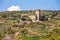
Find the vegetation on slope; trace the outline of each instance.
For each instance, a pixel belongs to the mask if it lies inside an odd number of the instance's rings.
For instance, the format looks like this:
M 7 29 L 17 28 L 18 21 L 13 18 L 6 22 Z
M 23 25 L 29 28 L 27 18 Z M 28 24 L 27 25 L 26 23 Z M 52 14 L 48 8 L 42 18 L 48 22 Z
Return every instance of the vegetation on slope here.
M 41 14 L 41 20 L 39 22 L 32 22 L 28 24 L 28 23 L 22 22 L 22 23 L 19 23 L 19 21 L 21 19 L 21 16 L 20 13 L 22 13 L 22 11 L 21 12 L 0 12 L 0 40 L 2 40 L 2 39 L 5 40 L 5 39 L 9 39 L 10 38 L 10 40 L 60 40 L 60 19 L 56 19 L 54 17 L 57 17 L 57 15 L 60 15 L 59 11 L 58 14 L 55 14 L 53 13 L 53 14 L 49 14 L 49 13 L 48 14 Z M 46 21 L 44 20 L 44 21 L 41 21 L 42 19 L 49 18 L 51 19 Z M 24 11 L 24 13 L 29 13 Z M 28 20 L 28 19 L 30 20 L 29 18 L 27 19 Z M 32 11 L 30 11 L 31 13 Z M 42 17 L 43 15 L 44 17 Z M 8 36 L 7 38 L 6 36 Z M 6 37 L 6 38 L 5 37 Z

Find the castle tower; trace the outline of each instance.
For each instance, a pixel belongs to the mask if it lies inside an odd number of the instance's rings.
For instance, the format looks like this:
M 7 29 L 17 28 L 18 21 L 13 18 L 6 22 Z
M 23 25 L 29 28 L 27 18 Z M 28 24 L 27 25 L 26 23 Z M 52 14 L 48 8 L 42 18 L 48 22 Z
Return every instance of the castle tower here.
M 39 20 L 40 16 L 40 11 L 38 10 L 37 9 L 35 14 L 36 16 L 36 20 Z

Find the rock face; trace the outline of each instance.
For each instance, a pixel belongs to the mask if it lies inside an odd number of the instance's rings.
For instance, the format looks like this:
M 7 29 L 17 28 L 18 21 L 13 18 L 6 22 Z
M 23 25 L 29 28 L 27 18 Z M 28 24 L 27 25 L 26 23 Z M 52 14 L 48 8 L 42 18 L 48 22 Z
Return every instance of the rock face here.
M 13 36 L 12 34 L 6 34 L 2 40 L 16 40 Z

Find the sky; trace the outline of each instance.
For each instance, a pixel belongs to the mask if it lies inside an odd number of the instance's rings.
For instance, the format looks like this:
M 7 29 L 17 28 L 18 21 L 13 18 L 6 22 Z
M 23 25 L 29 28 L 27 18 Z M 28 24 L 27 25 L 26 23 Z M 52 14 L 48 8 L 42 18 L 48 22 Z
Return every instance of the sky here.
M 47 10 L 60 10 L 60 0 L 0 0 L 0 11 L 7 11 L 10 7 L 10 10 L 12 6 L 13 7 L 14 5 L 15 9 L 13 8 L 15 11 L 17 8 L 16 9 L 17 5 L 20 10 L 32 10 L 36 9 Z

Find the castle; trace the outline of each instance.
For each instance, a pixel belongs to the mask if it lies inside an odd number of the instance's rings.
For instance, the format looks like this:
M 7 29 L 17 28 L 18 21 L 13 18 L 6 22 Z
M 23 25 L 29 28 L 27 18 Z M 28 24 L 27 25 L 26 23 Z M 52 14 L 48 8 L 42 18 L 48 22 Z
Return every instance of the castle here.
M 38 21 L 39 21 L 40 15 L 40 14 L 39 10 L 36 10 L 35 13 L 35 15 L 31 15 L 29 16 L 32 20 L 33 22 Z
M 34 10 L 32 11 L 27 11 L 26 13 L 26 11 L 23 13 L 21 13 L 21 16 L 25 16 L 29 17 L 32 21 L 32 22 L 41 21 L 46 21 L 51 19 L 52 16 L 54 18 L 53 14 L 54 15 L 55 15 L 56 17 L 57 13 L 56 11 L 52 11 L 42 10 Z
M 39 21 L 40 15 L 40 10 L 36 10 L 34 14 L 35 15 L 27 14 L 21 14 L 21 16 L 28 16 L 32 21 L 33 22 Z M 20 19 L 20 21 L 21 21 L 21 20 Z

